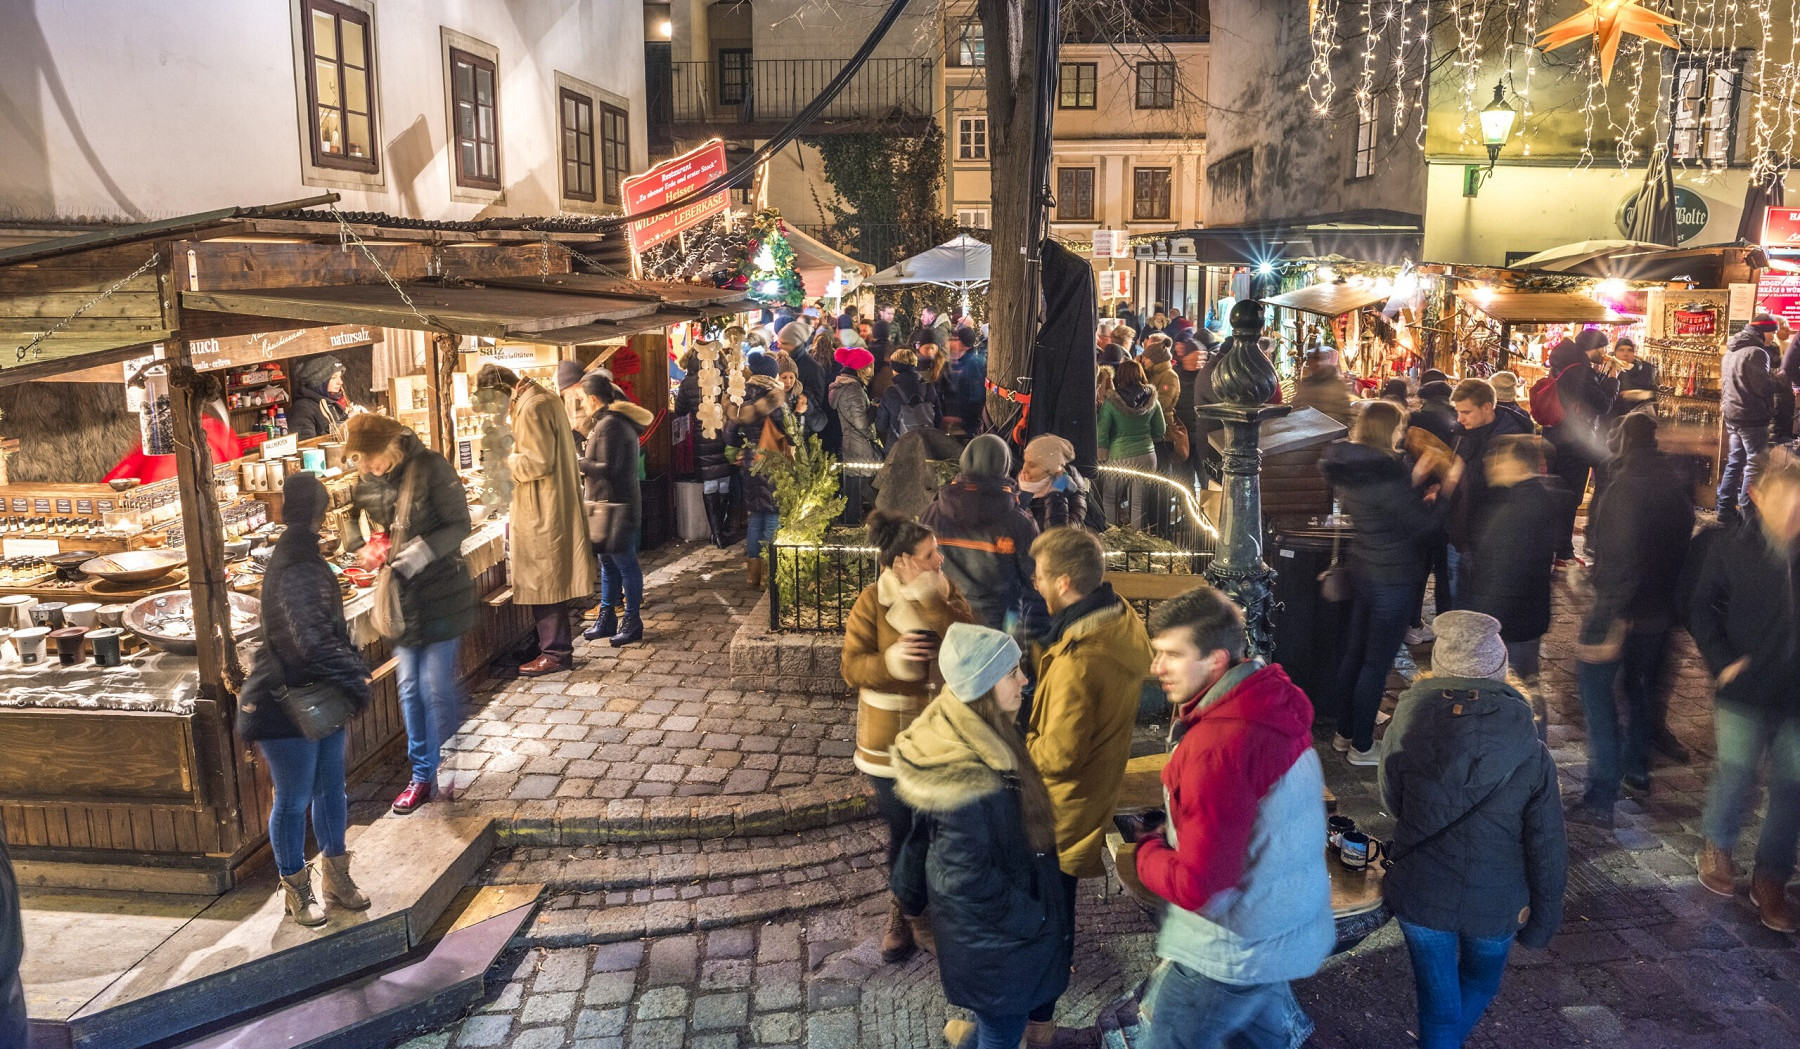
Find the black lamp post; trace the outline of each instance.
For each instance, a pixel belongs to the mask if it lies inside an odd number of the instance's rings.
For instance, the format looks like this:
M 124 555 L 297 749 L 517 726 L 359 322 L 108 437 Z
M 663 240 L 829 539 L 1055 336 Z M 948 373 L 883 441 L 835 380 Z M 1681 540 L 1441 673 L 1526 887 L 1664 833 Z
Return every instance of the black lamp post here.
M 1205 574 L 1208 581 L 1236 602 L 1245 612 L 1250 654 L 1267 659 L 1272 653 L 1270 610 L 1275 572 L 1262 560 L 1262 517 L 1260 505 L 1261 452 L 1259 448 L 1259 428 L 1262 421 L 1287 415 L 1292 406 L 1266 404 L 1279 383 L 1273 364 L 1259 346 L 1265 318 L 1263 304 L 1252 299 L 1237 302 L 1230 314 L 1233 336 L 1213 371 L 1213 387 L 1222 402 L 1197 408 L 1196 415 L 1222 423 L 1227 438 L 1223 454 L 1223 493 L 1217 550 Z

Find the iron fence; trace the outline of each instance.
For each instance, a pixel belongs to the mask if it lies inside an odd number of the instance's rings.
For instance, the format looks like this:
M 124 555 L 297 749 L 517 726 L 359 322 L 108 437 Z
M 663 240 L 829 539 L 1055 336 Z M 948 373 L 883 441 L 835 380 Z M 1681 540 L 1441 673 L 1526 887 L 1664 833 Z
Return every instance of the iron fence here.
M 812 102 L 838 74 L 846 62 L 834 59 L 776 59 L 754 60 L 722 55 L 719 60 L 671 63 L 670 107 L 675 124 L 750 124 L 791 119 Z M 932 116 L 935 63 L 920 58 L 869 59 L 819 117 L 824 120 L 877 120 Z

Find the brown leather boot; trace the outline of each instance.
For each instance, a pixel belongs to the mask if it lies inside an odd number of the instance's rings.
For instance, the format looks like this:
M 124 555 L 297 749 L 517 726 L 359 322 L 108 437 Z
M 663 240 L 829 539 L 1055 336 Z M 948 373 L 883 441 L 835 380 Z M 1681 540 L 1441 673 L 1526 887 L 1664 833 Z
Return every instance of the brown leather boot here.
M 1710 891 L 1721 896 L 1731 897 L 1735 895 L 1735 868 L 1730 855 L 1715 844 L 1709 841 L 1703 843 L 1697 855 L 1696 860 L 1701 884 Z
M 747 583 L 750 589 L 759 590 L 763 588 L 765 579 L 764 573 L 765 563 L 761 558 L 747 558 L 745 563 Z
M 349 872 L 349 854 L 336 856 L 320 855 L 321 890 L 325 900 L 342 908 L 358 911 L 368 909 L 371 905 L 370 899 L 358 889 Z
M 1770 930 L 1782 933 L 1793 933 L 1797 929 L 1786 896 L 1785 881 L 1772 874 L 1761 871 L 1754 871 L 1750 896 L 1759 909 L 1761 923 Z
M 912 942 L 920 949 L 931 955 L 936 957 L 935 937 L 930 918 L 929 910 L 917 916 L 905 916 L 905 920 L 910 928 Z
M 895 963 L 903 961 L 912 955 L 916 946 L 913 933 L 913 928 L 904 912 L 898 899 L 894 898 L 891 903 L 887 924 L 881 942 L 881 957 L 884 962 Z
M 312 889 L 310 868 L 303 867 L 299 872 L 279 878 L 286 916 L 305 927 L 316 927 L 327 922 L 327 916 L 316 906 Z
M 1029 1021 L 1026 1029 L 1024 1045 L 1029 1049 L 1047 1049 L 1053 1045 L 1056 1039 L 1058 1027 L 1054 1022 L 1047 1022 Z

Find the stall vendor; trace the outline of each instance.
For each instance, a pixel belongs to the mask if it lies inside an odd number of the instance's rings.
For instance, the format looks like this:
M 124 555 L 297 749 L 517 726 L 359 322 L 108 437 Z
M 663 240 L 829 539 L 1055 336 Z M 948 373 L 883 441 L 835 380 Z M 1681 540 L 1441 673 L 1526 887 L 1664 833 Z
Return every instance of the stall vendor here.
M 294 373 L 298 387 L 291 410 L 288 414 L 292 433 L 302 441 L 328 435 L 340 429 L 355 408 L 344 392 L 344 365 L 336 356 L 326 355 L 305 361 Z
M 244 439 L 233 431 L 218 378 L 201 372 L 201 385 L 194 393 L 204 401 L 201 423 L 215 465 L 237 459 L 262 441 L 260 434 Z M 176 476 L 175 454 L 154 455 L 146 454 L 141 442 L 118 462 L 101 480 L 108 481 L 132 477 L 145 484 Z
M 1655 363 L 1639 357 L 1635 341 L 1623 335 L 1615 343 L 1612 356 L 1618 361 L 1617 379 L 1620 386 L 1613 413 L 1620 415 L 1655 400 L 1658 381 L 1658 369 Z

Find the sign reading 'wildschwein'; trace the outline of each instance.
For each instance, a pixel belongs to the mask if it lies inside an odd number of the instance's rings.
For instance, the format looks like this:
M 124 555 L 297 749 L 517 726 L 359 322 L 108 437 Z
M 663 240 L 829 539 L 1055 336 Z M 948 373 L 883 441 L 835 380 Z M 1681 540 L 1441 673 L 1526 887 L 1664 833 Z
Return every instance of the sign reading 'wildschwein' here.
M 685 154 L 657 164 L 642 174 L 621 181 L 624 212 L 628 216 L 640 215 L 672 202 L 693 196 L 709 182 L 726 172 L 727 166 L 723 141 L 715 139 Z M 726 210 L 729 203 L 729 191 L 722 191 L 702 199 L 695 199 L 688 205 L 658 216 L 631 223 L 628 230 L 632 252 L 641 253 Z

